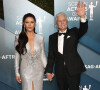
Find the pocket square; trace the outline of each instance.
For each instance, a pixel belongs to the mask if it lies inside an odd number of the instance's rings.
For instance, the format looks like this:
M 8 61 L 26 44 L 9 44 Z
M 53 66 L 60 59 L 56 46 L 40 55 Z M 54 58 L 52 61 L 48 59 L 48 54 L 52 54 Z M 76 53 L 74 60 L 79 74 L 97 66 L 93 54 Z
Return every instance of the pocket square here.
M 70 37 L 68 34 L 67 39 L 71 37 L 71 35 Z

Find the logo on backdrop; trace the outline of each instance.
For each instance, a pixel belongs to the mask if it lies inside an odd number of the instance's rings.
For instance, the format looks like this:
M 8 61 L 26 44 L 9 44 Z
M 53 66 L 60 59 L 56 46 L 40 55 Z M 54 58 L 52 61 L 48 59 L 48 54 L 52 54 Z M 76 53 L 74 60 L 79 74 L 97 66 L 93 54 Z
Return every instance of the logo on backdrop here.
M 98 1 L 96 1 L 96 5 L 95 4 L 94 6 L 92 1 L 89 6 L 90 12 L 90 20 L 93 20 L 93 10 L 96 6 L 97 8 L 97 5 Z
M 17 16 L 16 25 L 22 25 L 22 16 Z
M 100 64 L 92 65 L 94 64 L 90 65 L 85 65 L 86 69 L 100 69 Z
M 3 55 L 0 57 L 2 60 L 13 59 L 15 58 L 15 55 Z
M 68 8 L 67 6 L 67 12 L 70 12 L 71 14 L 69 18 L 68 16 L 68 21 L 77 21 L 81 18 L 79 17 L 78 17 L 77 13 L 75 11 L 77 8 L 77 3 L 79 2 L 68 2 L 67 4 Z M 94 2 L 96 3 L 90 2 L 91 3 L 87 2 L 83 2 L 86 4 L 85 11 L 87 17 L 88 13 L 87 15 L 88 11 L 89 11 L 90 18 L 89 16 L 90 20 L 91 21 L 95 20 L 93 18 L 94 12 L 93 12 L 97 6 L 98 5 L 98 1 Z
M 20 28 L 20 29 L 19 31 L 17 27 L 17 31 L 16 29 L 15 32 L 16 35 L 20 34 L 21 30 L 22 22 L 22 18 L 24 17 L 20 16 L 17 16 L 16 19 L 16 24 L 14 24 L 18 27 L 21 27 Z
M 39 23 L 39 34 L 42 34 L 42 24 L 45 20 L 45 15 L 43 19 L 42 20 L 40 16 L 37 20 L 38 25 Z
M 82 86 L 83 85 L 79 86 L 79 90 L 90 90 L 91 89 L 91 85 L 88 86 L 86 85 L 82 87 Z
M 15 30 L 15 34 L 17 35 L 21 33 L 21 30 Z

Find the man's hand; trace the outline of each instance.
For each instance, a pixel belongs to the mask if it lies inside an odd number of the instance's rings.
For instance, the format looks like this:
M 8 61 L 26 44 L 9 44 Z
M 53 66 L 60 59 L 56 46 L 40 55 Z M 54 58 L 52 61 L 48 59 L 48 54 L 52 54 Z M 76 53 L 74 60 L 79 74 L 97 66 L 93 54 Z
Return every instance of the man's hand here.
M 53 76 L 54 78 L 54 73 L 47 73 L 46 75 L 49 81 L 52 81 Z
M 85 8 L 86 4 L 83 5 L 83 1 L 81 5 L 80 0 L 79 1 L 77 5 L 77 9 L 76 12 L 78 16 L 79 14 L 80 18 L 85 18 Z

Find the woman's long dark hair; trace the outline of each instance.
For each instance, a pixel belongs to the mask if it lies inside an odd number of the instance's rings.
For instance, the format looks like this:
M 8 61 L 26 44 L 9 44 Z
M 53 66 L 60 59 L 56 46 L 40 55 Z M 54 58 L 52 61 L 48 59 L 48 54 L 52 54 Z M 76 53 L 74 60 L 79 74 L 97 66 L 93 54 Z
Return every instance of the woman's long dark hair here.
M 17 50 L 19 54 L 23 54 L 24 56 L 24 51 L 27 52 L 26 45 L 27 41 L 28 43 L 28 38 L 26 34 L 26 30 L 24 26 L 24 23 L 27 17 L 32 17 L 36 23 L 36 19 L 34 15 L 30 13 L 26 13 L 28 14 L 25 14 L 23 18 L 23 20 L 22 24 L 23 22 L 22 26 L 22 30 L 20 34 L 19 33 L 18 44 L 16 47 L 16 51 Z M 35 31 L 35 27 L 34 29 L 34 33 L 37 33 Z

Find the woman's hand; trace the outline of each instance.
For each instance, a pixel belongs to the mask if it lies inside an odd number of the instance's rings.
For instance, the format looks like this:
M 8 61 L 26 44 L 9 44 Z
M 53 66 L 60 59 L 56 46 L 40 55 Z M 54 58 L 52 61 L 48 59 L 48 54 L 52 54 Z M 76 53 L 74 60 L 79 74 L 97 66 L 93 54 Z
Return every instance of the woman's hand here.
M 16 79 L 18 83 L 21 83 L 21 77 L 20 76 L 16 76 Z
M 46 75 L 49 81 L 53 81 L 52 80 L 54 76 L 54 73 L 47 73 Z

